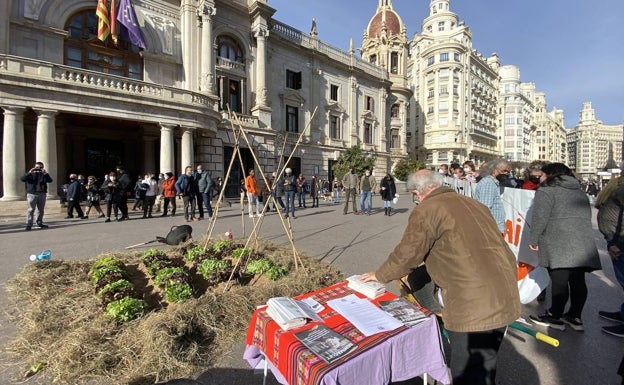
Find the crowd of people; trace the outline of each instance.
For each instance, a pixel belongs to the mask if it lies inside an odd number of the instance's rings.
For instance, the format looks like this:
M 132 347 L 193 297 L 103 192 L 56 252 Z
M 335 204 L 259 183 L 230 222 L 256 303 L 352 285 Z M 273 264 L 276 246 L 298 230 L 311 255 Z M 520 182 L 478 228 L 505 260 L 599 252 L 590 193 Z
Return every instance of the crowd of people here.
M 539 255 L 539 264 L 547 269 L 550 277 L 550 306 L 540 314 L 528 317 L 536 324 L 560 330 L 568 327 L 580 332 L 584 331 L 583 310 L 588 294 L 586 274 L 602 268 L 593 235 L 591 219 L 591 201 L 598 210 L 598 227 L 605 238 L 618 283 L 624 288 L 624 264 L 620 258 L 624 250 L 624 178 L 615 177 L 602 189 L 594 182 L 580 182 L 566 164 L 533 161 L 524 169 L 522 178 L 518 178 L 509 161 L 495 158 L 477 168 L 472 161 L 442 165 L 437 170 L 420 170 L 409 176 L 408 185 L 418 205 L 411 213 L 402 239 L 378 270 L 360 275 L 362 280 L 388 282 L 419 271 L 420 280 L 427 278 L 441 294 L 441 312 L 451 347 L 450 365 L 454 384 L 495 384 L 498 350 L 507 326 L 521 315 L 516 279 L 517 262 L 503 237 L 505 216 L 501 196 L 503 187 L 535 190 L 528 248 Z M 176 199 L 182 199 L 185 221 L 196 221 L 213 215 L 211 202 L 223 187 L 222 178 L 213 180 L 200 164 L 194 169 L 189 165 L 177 179 L 171 172 L 158 175 L 148 172 L 134 184 L 122 166 L 104 176 L 101 183 L 93 176 L 70 175 L 66 190 L 67 218 L 88 218 L 92 208 L 107 222 L 128 220 L 128 198 L 134 194 L 135 202 L 132 210 L 142 210 L 144 218 L 151 218 L 155 211 L 163 216 L 176 216 Z M 307 208 L 306 194 L 311 198 L 311 207 L 318 207 L 320 196 L 337 204 L 344 198 L 343 214 L 347 215 L 350 201 L 353 215 L 372 214 L 372 196 L 378 192 L 383 202 L 384 215 L 391 215 L 397 192 L 394 177 L 388 172 L 378 183 L 369 168 L 360 176 L 353 167 L 341 179 L 323 180 L 314 175 L 308 181 L 302 173 L 296 175 L 288 167 L 279 179 L 274 172 L 265 187 L 258 183 L 254 169 L 250 169 L 241 184 L 241 205 L 246 198 L 249 217 L 256 218 L 272 208 L 263 206 L 273 201 L 273 211 L 278 204 L 285 216 L 295 218 L 296 209 Z M 47 186 L 52 180 L 40 161 L 21 178 L 26 184 L 28 206 L 26 231 L 31 231 L 33 224 L 46 229 L 43 219 Z M 601 328 L 605 333 L 624 338 L 624 303 L 618 311 L 599 311 L 600 316 L 617 324 Z M 468 183 L 470 194 L 457 194 L 448 179 Z M 80 206 L 81 200 L 86 200 L 86 213 Z M 624 358 L 619 373 L 624 375 Z M 106 206 L 106 213 L 101 206 L 102 199 Z

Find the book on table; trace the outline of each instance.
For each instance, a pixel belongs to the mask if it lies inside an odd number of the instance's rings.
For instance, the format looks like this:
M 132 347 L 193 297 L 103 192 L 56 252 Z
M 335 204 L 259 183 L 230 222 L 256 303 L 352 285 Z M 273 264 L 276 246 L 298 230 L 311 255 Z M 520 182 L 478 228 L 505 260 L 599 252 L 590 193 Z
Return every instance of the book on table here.
M 268 306 L 266 310 L 269 316 L 284 330 L 288 330 L 302 326 L 306 324 L 308 320 L 322 321 L 322 320 L 308 303 L 287 297 L 272 297 L 267 302 Z
M 349 340 L 321 323 L 311 328 L 306 330 L 294 333 L 295 337 L 305 345 L 311 352 L 315 354 L 327 363 L 331 363 L 339 359 L 355 349 L 357 346 Z
M 404 324 L 408 326 L 412 326 L 429 319 L 430 312 L 423 308 L 419 308 L 404 298 L 397 298 L 392 300 L 384 301 L 379 301 L 380 309 L 385 311 Z
M 354 275 L 347 278 L 348 283 L 347 286 L 351 289 L 360 293 L 372 299 L 377 298 L 382 295 L 385 294 L 386 290 L 385 285 L 379 282 L 373 281 L 363 282 L 365 281 L 360 280 L 358 275 Z

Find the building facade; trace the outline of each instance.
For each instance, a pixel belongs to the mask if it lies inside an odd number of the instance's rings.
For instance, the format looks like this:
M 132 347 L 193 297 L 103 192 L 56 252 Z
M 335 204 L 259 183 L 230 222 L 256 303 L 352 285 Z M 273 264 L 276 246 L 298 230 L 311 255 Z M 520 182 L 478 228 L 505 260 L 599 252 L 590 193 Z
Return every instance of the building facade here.
M 610 170 L 619 169 L 622 161 L 622 148 L 624 141 L 624 125 L 607 125 L 596 119 L 595 112 L 590 102 L 585 102 L 579 116 L 579 122 L 567 135 L 570 158 L 570 166 L 579 178 L 586 180 L 596 180 L 599 172 L 606 172 L 610 174 Z

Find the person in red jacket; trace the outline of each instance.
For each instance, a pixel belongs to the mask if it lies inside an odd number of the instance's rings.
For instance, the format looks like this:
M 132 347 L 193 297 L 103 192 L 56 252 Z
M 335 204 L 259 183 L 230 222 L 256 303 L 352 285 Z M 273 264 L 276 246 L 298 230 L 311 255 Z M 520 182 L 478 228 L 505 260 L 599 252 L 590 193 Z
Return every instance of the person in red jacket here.
M 248 175 L 245 180 L 245 189 L 247 194 L 248 202 L 249 217 L 254 218 L 253 209 L 254 204 L 256 208 L 256 214 L 258 217 L 261 216 L 260 207 L 258 196 L 259 193 L 254 169 L 250 169 Z
M 171 205 L 171 217 L 175 216 L 176 208 L 176 192 L 175 185 L 176 179 L 172 172 L 168 172 L 165 174 L 166 178 L 162 183 L 162 192 L 164 200 L 164 204 L 163 213 L 162 212 L 161 217 L 167 216 L 169 205 Z

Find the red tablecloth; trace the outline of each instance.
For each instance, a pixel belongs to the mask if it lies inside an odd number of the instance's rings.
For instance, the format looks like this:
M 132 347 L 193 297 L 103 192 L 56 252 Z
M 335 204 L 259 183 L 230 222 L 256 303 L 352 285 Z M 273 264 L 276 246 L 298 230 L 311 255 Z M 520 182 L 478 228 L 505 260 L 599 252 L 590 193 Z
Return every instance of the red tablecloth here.
M 310 322 L 302 327 L 284 332 L 266 313 L 266 306 L 255 311 L 248 329 L 246 343 L 252 352 L 261 351 L 273 368 L 278 370 L 279 374 L 275 373 L 278 379 L 290 385 L 301 385 L 331 383 L 323 380 L 327 373 L 349 361 L 356 361 L 359 356 L 366 356 L 366 360 L 375 359 L 370 350 L 383 345 L 387 354 L 379 355 L 378 358 L 387 360 L 387 365 L 392 365 L 393 358 L 400 354 L 402 361 L 409 360 L 414 356 L 396 350 L 409 349 L 402 346 L 391 346 L 385 342 L 407 332 L 416 334 L 418 330 L 411 330 L 405 326 L 390 332 L 379 333 L 366 338 L 349 321 L 325 304 L 330 300 L 352 294 L 364 296 L 348 288 L 347 281 L 297 297 L 297 299 L 311 297 L 326 307 L 320 314 L 326 326 L 336 331 L 358 346 L 355 350 L 335 362 L 328 364 L 311 352 L 295 337 L 293 333 L 313 327 L 318 322 Z M 428 343 L 435 354 L 426 357 L 428 361 L 423 368 L 435 378 L 438 377 L 440 381 L 448 383 L 448 376 L 439 341 L 439 332 L 434 320 L 423 322 L 429 324 Z M 371 302 L 379 306 L 379 301 L 390 300 L 397 297 L 389 292 Z M 392 378 L 393 381 L 410 379 L 409 378 Z M 435 331 L 435 335 L 431 335 L 431 326 Z M 414 376 L 425 373 L 416 371 Z M 411 362 L 400 362 L 404 366 Z M 401 339 L 402 344 L 410 343 Z M 246 351 L 246 358 L 252 363 L 247 356 L 249 352 Z M 422 326 L 416 325 L 412 329 Z

